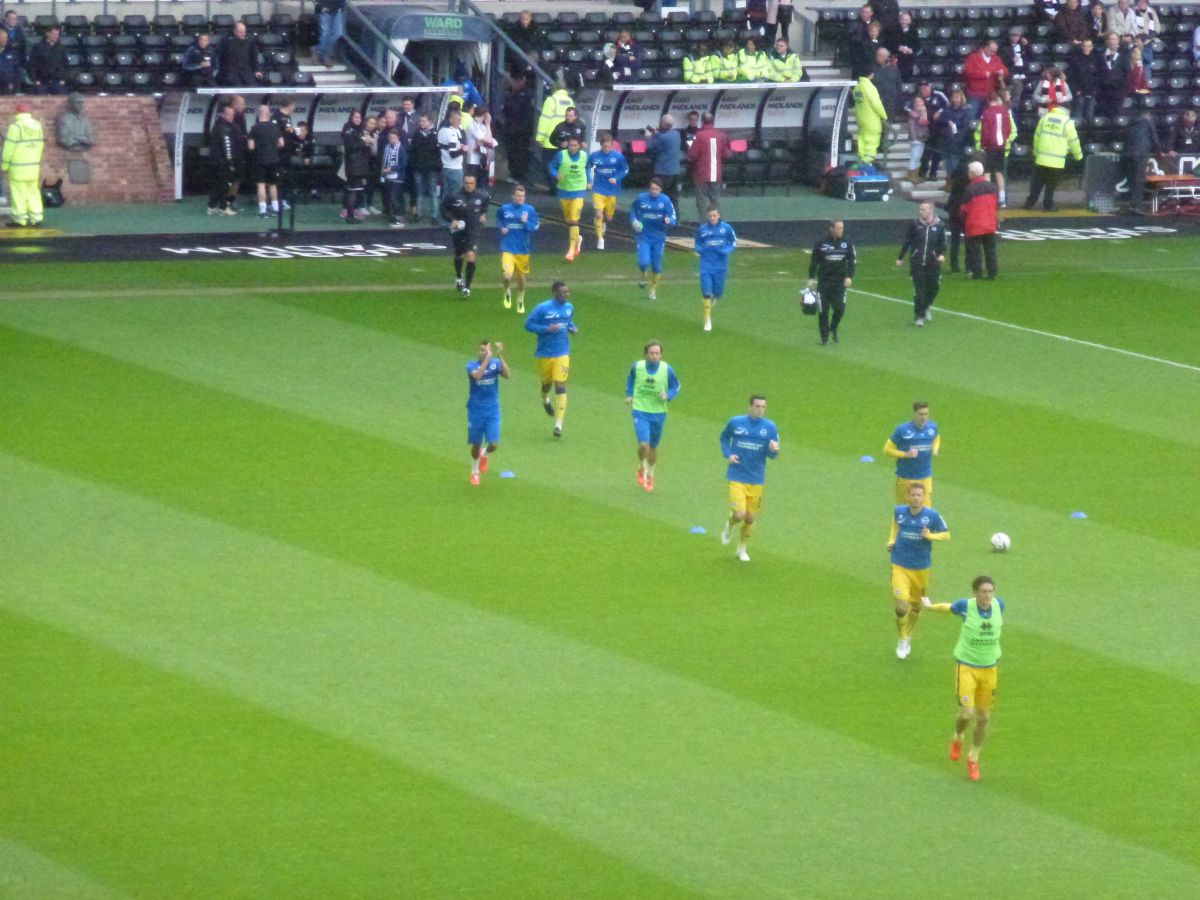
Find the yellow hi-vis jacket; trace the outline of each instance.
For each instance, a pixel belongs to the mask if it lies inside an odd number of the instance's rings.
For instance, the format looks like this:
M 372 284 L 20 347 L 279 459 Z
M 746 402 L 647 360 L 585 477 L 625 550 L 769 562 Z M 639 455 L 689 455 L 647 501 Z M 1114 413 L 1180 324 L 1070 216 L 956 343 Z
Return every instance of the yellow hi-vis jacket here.
M 6 131 L 0 168 L 6 173 L 11 181 L 28 182 L 38 182 L 40 178 L 40 167 L 44 146 L 44 137 L 42 124 L 29 113 L 21 112 L 16 115 Z
M 744 49 L 740 49 L 737 54 L 737 77 L 739 81 L 752 82 L 765 81 L 769 79 L 770 64 L 766 54 L 762 51 L 755 51 L 752 55 Z
M 719 57 L 718 65 L 712 70 L 716 82 L 724 82 L 729 83 L 737 81 L 738 75 L 738 54 L 734 53 L 727 56 L 723 54 Z
M 545 148 L 558 149 L 550 140 L 550 136 L 556 126 L 565 119 L 566 110 L 575 105 L 568 92 L 564 88 L 555 91 L 544 100 L 538 124 L 536 135 L 537 144 Z
M 1069 111 L 1063 107 L 1055 107 L 1039 120 L 1033 139 L 1034 163 L 1039 166 L 1058 169 L 1064 168 L 1068 152 L 1077 161 L 1082 159 L 1083 155 L 1075 125 L 1069 115 Z
M 789 51 L 785 56 L 771 55 L 769 59 L 770 69 L 768 79 L 773 82 L 799 82 L 803 76 L 803 70 L 799 56 L 795 53 Z
M 887 119 L 887 113 L 883 105 L 877 89 L 872 80 L 864 76 L 859 78 L 854 91 L 855 113 L 858 124 L 860 130 L 869 133 L 880 132 L 884 123 Z
M 685 83 L 698 84 L 713 83 L 714 79 L 710 67 L 712 57 L 708 55 L 696 57 L 689 55 L 683 59 L 683 75 Z

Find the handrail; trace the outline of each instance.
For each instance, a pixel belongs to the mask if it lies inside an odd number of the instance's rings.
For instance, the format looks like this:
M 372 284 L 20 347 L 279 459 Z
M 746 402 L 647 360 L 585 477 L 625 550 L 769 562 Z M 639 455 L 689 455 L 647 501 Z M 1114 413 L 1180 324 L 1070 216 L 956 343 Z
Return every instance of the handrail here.
M 366 30 L 375 36 L 383 48 L 391 48 L 391 41 L 367 16 L 351 4 L 347 3 L 345 8 L 347 12 L 353 13 Z M 343 35 L 343 39 L 349 47 L 359 54 L 370 68 L 389 85 L 396 86 L 391 74 L 382 71 L 361 47 L 351 40 L 347 35 Z M 397 53 L 399 60 L 417 80 L 420 85 L 432 86 L 431 80 L 402 53 Z

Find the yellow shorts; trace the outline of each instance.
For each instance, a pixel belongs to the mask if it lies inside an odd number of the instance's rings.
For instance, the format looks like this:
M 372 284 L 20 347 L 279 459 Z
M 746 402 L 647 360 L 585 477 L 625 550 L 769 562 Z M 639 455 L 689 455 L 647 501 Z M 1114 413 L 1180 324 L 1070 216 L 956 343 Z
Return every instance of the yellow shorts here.
M 909 602 L 919 603 L 922 596 L 927 596 L 930 579 L 930 569 L 912 570 L 892 564 L 892 585 L 895 598 Z
M 530 262 L 530 256 L 527 254 L 512 254 L 504 251 L 501 255 L 501 264 L 504 277 L 511 278 L 515 271 L 527 276 L 531 273 Z
M 926 507 L 932 507 L 932 478 L 918 479 L 906 479 L 897 477 L 895 484 L 895 495 L 897 505 L 906 504 L 910 503 L 908 494 L 909 486 L 913 484 L 920 484 L 925 488 L 925 493 L 923 502 Z
M 973 667 L 958 663 L 956 669 L 956 694 L 960 707 L 984 710 L 991 710 L 994 706 L 998 680 L 998 667 L 994 666 L 983 668 Z
M 730 481 L 729 486 L 730 505 L 732 510 L 741 513 L 755 514 L 760 510 L 762 505 L 763 485 L 759 484 L 756 485 Z
M 609 196 L 593 193 L 592 200 L 596 219 L 602 215 L 610 219 L 614 217 L 616 210 L 617 196 Z
M 539 376 L 542 384 L 548 384 L 552 382 L 566 382 L 568 378 L 569 366 L 569 355 L 551 358 L 537 358 Z
M 577 223 L 581 217 L 584 204 L 584 198 L 581 197 L 577 198 L 566 198 L 560 199 L 560 205 L 564 219 L 569 223 Z

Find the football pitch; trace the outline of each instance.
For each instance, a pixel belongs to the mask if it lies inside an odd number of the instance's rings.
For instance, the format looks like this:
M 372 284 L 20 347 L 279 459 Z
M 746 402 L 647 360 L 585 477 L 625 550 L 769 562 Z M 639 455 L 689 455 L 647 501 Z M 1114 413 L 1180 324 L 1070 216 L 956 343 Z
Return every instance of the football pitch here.
M 1194 747 L 1200 713 L 1200 462 L 1200 244 L 1192 237 L 1001 243 L 1001 280 L 976 284 L 947 274 L 930 326 L 913 329 L 907 268 L 895 268 L 895 246 L 863 249 L 839 344 L 822 347 L 797 301 L 809 258 L 798 249 L 738 250 L 712 333 L 703 334 L 693 255 L 671 251 L 656 302 L 645 299 L 628 244 L 566 264 L 548 239 L 535 259 L 530 308 L 565 278 L 577 310 L 565 435 L 556 441 L 541 406 L 525 317 L 501 308 L 496 255 L 482 255 L 472 298 L 457 298 L 448 255 L 376 259 L 6 265 L 0 308 L 0 530 L 0 898 L 424 898 L 1195 897 L 1200 883 L 1200 774 Z M 973 576 L 990 574 L 1008 608 L 997 705 L 977 784 L 946 753 L 954 715 L 955 616 L 923 615 L 909 659 L 898 661 L 886 549 L 894 471 L 881 446 L 917 400 L 928 400 L 943 435 L 933 497 L 953 536 L 934 548 L 932 599 L 967 597 Z M 782 436 L 747 565 L 717 540 L 728 500 L 717 434 L 760 392 Z M 647 339 L 659 339 L 683 386 L 668 418 L 653 494 L 640 489 L 624 379 Z M 465 366 L 481 339 L 504 341 L 513 375 L 502 387 L 503 440 L 480 487 L 468 485 Z M 1010 534 L 1010 552 L 992 553 L 989 535 Z

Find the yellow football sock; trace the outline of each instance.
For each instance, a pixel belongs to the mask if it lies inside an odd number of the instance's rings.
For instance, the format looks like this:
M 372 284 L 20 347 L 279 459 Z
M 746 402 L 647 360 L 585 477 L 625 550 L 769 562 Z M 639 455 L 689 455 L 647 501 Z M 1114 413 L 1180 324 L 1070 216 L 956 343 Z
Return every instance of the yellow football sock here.
M 896 625 L 898 634 L 901 639 L 907 638 L 906 627 L 907 629 L 907 615 L 902 616 L 898 615 L 896 617 Z
M 595 220 L 595 229 L 597 240 L 603 240 L 605 235 L 605 220 L 601 218 Z
M 911 637 L 917 626 L 921 611 L 914 603 L 906 617 L 907 621 L 907 636 Z
M 744 545 L 749 541 L 753 533 L 754 525 L 748 521 L 744 521 L 742 525 L 740 543 Z
M 650 285 L 651 289 L 656 289 L 661 279 L 661 273 L 656 273 L 652 272 L 650 276 Z
M 711 314 L 713 306 L 713 301 L 706 298 L 702 300 L 702 304 L 704 315 L 704 319 L 706 322 L 711 320 Z
M 569 246 L 573 251 L 580 236 L 580 229 L 578 224 L 574 224 L 569 227 Z
M 564 418 L 567 405 L 567 393 L 556 394 L 556 404 L 557 418 L 560 422 Z

